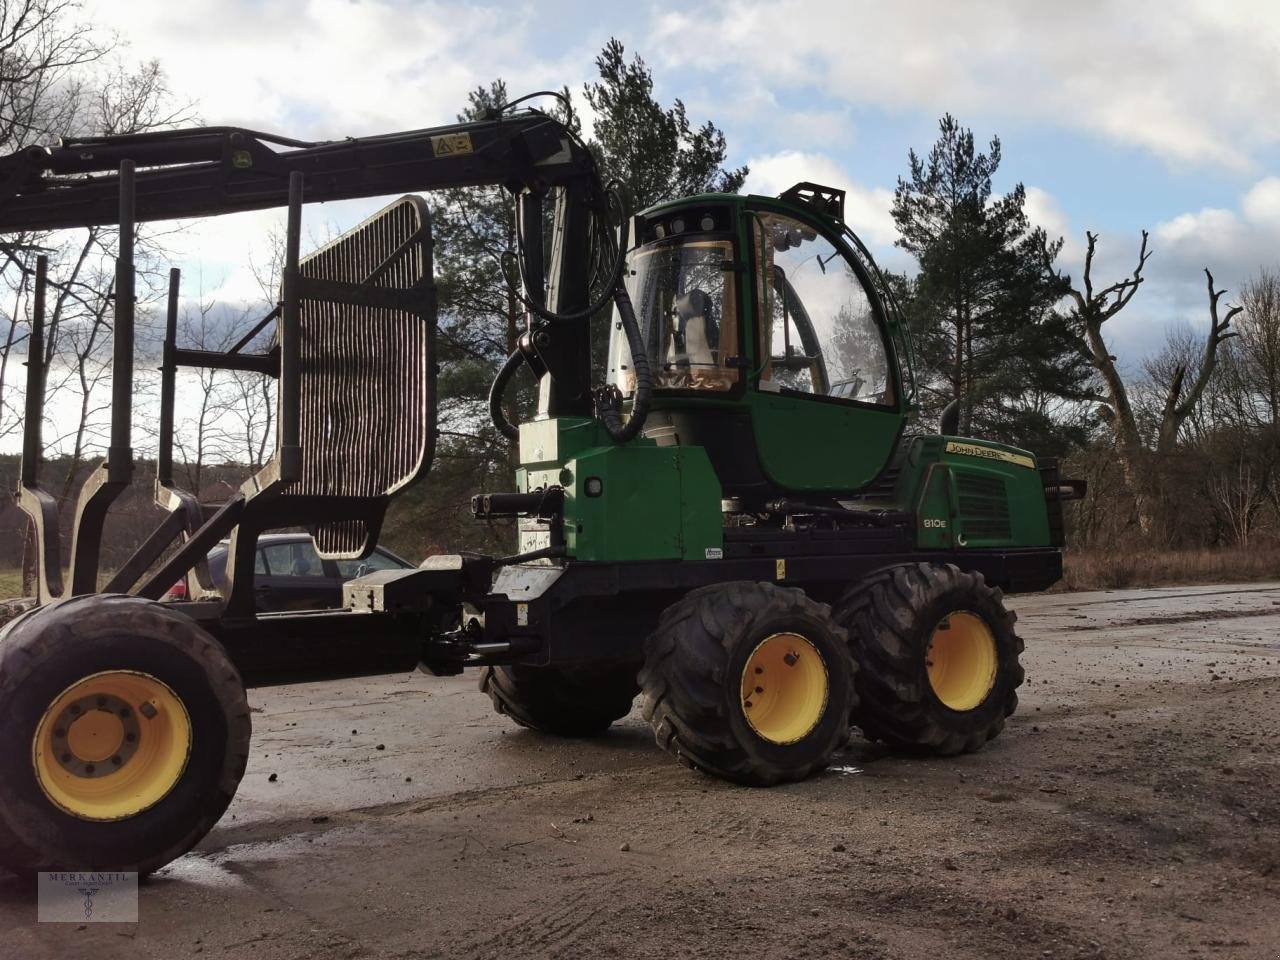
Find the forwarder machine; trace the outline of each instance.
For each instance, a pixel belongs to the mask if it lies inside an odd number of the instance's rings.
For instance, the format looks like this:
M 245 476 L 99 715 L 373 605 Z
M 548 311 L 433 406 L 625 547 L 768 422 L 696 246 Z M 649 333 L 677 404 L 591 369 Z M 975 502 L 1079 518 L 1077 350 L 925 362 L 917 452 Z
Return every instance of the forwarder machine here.
M 203 128 L 73 140 L 0 158 L 0 228 L 15 245 L 63 228 L 117 226 L 110 447 L 78 495 L 65 576 L 57 502 L 40 484 L 46 310 L 61 293 L 42 257 L 35 264 L 19 503 L 32 522 L 39 603 L 0 633 L 0 863 L 19 872 L 54 868 L 153 871 L 193 847 L 224 813 L 244 772 L 251 741 L 245 684 L 423 668 L 441 676 L 474 666 L 497 711 L 524 726 L 569 737 L 599 734 L 630 711 L 638 693 L 659 746 L 696 769 L 746 785 L 800 780 L 832 762 L 854 726 L 897 749 L 945 754 L 974 750 L 996 735 L 1015 708 L 1022 647 L 1001 593 L 1045 588 L 1060 577 L 1061 500 L 1074 490 L 1028 452 L 977 439 L 906 432 L 914 408 L 909 347 L 883 277 L 843 218 L 843 192 L 804 182 L 775 197 L 705 194 L 630 213 L 580 138 L 551 115 L 510 105 L 479 121 L 405 133 L 309 143 L 237 128 Z M 256 613 L 254 544 L 267 529 L 306 527 L 325 558 L 362 559 L 375 546 L 390 498 L 428 475 L 436 439 L 436 304 L 429 209 L 417 191 L 499 186 L 511 193 L 518 213 L 518 266 L 528 326 L 492 385 L 491 417 L 519 451 L 514 491 L 478 494 L 471 505 L 477 519 L 514 518 L 519 540 L 511 556 L 435 555 L 414 570 L 374 571 L 345 583 L 345 609 Z M 176 338 L 180 276 L 171 270 L 162 358 L 156 498 L 164 519 L 120 568 L 102 570 L 101 549 L 108 509 L 132 480 L 136 224 L 285 206 L 288 212 L 280 302 L 243 341 L 224 352 L 187 348 Z M 278 426 L 273 458 L 227 502 L 207 507 L 175 482 L 172 453 L 177 386 L 182 368 L 253 371 L 278 380 Z M 326 246 L 302 256 L 302 210 L 307 203 L 407 194 Z M 503 394 L 525 366 L 538 378 L 537 415 L 516 426 Z M 205 562 L 211 547 L 230 537 L 226 579 L 216 593 Z M 592 317 L 609 322 L 607 361 L 592 361 Z M 187 601 L 161 599 L 185 577 Z

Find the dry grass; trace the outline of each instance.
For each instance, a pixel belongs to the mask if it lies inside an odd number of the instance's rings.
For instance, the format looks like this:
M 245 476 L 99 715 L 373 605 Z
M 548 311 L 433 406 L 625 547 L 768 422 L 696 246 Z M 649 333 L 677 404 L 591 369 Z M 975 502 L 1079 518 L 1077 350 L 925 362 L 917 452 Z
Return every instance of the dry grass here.
M 1280 580 L 1280 548 L 1268 545 L 1260 547 L 1188 550 L 1156 550 L 1119 547 L 1109 551 L 1066 552 L 1064 578 L 1055 589 L 1068 591 L 1131 588 L 1170 585 L 1223 583 L 1249 581 Z
M 22 596 L 22 575 L 21 570 L 0 568 L 0 600 L 17 598 Z

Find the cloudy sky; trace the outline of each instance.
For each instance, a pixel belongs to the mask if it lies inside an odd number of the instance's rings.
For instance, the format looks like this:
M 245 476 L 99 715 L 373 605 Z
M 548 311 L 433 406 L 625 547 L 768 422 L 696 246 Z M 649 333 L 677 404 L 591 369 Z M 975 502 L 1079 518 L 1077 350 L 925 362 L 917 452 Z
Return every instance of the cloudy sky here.
M 1193 0 L 1079 0 L 1071 5 L 1017 2 L 843 2 L 700 0 L 696 3 L 554 0 L 496 3 L 378 0 L 87 0 L 86 14 L 119 32 L 129 57 L 161 59 L 176 93 L 195 102 L 204 121 L 274 130 L 305 138 L 332 138 L 451 122 L 473 87 L 502 76 L 513 94 L 566 84 L 576 91 L 594 75 L 593 57 L 611 35 L 651 63 L 660 100 L 683 98 L 696 122 L 709 118 L 726 130 L 733 163 L 751 165 L 750 191 L 772 194 L 803 178 L 846 188 L 848 219 L 885 261 L 902 268 L 888 207 L 909 147 L 927 151 L 943 111 L 951 111 L 983 141 L 998 132 L 1005 156 L 998 188 L 1026 183 L 1032 217 L 1067 240 L 1065 267 L 1078 276 L 1085 229 L 1101 233 L 1098 278 L 1114 279 L 1131 269 L 1143 227 L 1153 234 L 1149 284 L 1110 331 L 1119 353 L 1131 362 L 1159 343 L 1168 324 L 1206 322 L 1205 265 L 1232 291 L 1258 266 L 1280 261 L 1280 3 Z M 229 266 L 243 247 L 244 233 L 204 230 L 190 234 L 188 256 L 205 251 L 205 288 L 233 294 L 246 280 Z M 345 227 L 354 211 L 331 209 L 308 215 Z

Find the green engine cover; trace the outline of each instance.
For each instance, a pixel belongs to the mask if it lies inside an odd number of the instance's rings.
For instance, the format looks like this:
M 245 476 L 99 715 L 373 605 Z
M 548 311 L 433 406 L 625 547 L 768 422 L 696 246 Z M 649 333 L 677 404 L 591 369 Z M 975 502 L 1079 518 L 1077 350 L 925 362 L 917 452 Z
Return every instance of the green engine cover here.
M 658 447 L 654 441 L 641 438 L 622 445 L 615 443 L 600 424 L 587 419 L 565 417 L 526 422 L 520 425 L 521 466 L 517 478 L 521 492 L 559 484 L 564 490 L 564 530 L 567 556 L 580 561 L 611 562 L 670 559 L 699 560 L 719 558 L 723 547 L 721 488 L 703 447 Z M 521 535 L 521 552 L 546 546 L 545 533 L 526 528 Z
M 945 436 L 912 437 L 907 443 L 895 500 L 916 513 L 917 545 L 923 549 L 1050 546 L 1051 538 L 1044 488 L 1034 455 L 1024 450 L 987 441 Z

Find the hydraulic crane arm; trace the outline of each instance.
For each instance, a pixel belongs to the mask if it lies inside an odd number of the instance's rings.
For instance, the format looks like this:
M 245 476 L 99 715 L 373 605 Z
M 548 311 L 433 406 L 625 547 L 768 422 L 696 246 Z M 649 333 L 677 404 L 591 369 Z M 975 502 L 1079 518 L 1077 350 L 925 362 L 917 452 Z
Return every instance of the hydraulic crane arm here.
M 119 215 L 119 166 L 124 159 L 134 162 L 137 221 L 199 217 L 286 205 L 290 173 L 304 173 L 304 203 L 493 184 L 542 195 L 551 187 L 578 186 L 580 204 L 599 210 L 603 191 L 592 155 L 562 123 L 534 110 L 489 119 L 394 134 L 323 142 L 304 142 L 237 128 L 197 128 L 65 141 L 55 148 L 33 147 L 0 159 L 0 233 L 115 224 Z
M 643 420 L 643 411 L 626 430 L 613 407 L 599 409 L 591 393 L 590 352 L 586 325 L 555 323 L 562 319 L 584 319 L 610 299 L 627 298 L 619 282 L 621 261 L 610 232 L 624 211 L 612 208 L 593 156 L 579 137 L 557 119 L 535 110 L 498 113 L 486 119 L 400 133 L 320 142 L 308 142 L 232 127 L 194 128 L 62 141 L 56 148 L 32 147 L 0 159 L 0 234 L 120 223 L 122 164 L 131 164 L 132 217 L 135 222 L 199 217 L 284 206 L 289 202 L 291 177 L 301 175 L 301 203 L 306 203 L 475 186 L 502 186 L 518 196 L 520 265 L 530 322 L 519 353 L 543 381 L 542 414 L 601 415 L 619 440 L 634 436 Z M 543 258 L 547 200 L 556 191 L 550 263 Z M 510 436 L 513 430 L 499 419 L 499 427 Z

